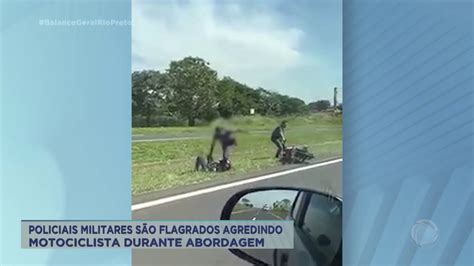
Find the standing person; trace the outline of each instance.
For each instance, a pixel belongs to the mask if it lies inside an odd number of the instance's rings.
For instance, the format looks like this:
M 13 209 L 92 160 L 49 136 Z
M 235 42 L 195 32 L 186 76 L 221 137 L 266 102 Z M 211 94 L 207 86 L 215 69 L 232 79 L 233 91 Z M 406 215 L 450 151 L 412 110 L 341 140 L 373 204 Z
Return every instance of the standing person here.
M 277 149 L 276 153 L 275 158 L 279 158 L 281 153 L 285 147 L 285 144 L 286 140 L 284 134 L 284 132 L 286 128 L 286 121 L 283 121 L 279 126 L 274 129 L 271 135 L 271 141 L 276 145 Z
M 231 149 L 232 147 L 237 145 L 235 136 L 234 131 L 230 130 L 223 129 L 222 127 L 216 127 L 215 130 L 212 140 L 211 145 L 210 152 L 208 156 L 210 158 L 212 158 L 212 155 L 214 150 L 215 144 L 217 141 L 221 144 L 223 157 L 223 161 L 231 163 L 230 162 L 229 158 L 230 158 Z

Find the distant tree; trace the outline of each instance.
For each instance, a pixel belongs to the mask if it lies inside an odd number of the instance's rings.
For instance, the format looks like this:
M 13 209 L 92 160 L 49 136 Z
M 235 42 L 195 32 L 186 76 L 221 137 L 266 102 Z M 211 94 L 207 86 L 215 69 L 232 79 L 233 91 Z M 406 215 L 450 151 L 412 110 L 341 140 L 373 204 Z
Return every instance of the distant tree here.
M 287 211 L 290 210 L 291 206 L 291 201 L 288 199 L 283 199 L 280 203 L 280 205 L 282 209 Z
M 273 205 L 273 209 L 277 209 L 280 203 L 279 201 L 275 201 L 274 203 L 273 201 L 272 207 Z
M 215 117 L 217 112 L 217 103 L 215 95 L 218 81 L 217 76 L 217 72 L 209 67 L 209 63 L 202 59 L 197 57 L 187 57 L 178 61 L 172 61 L 167 72 L 169 81 L 169 85 L 172 90 L 170 101 L 174 103 L 177 113 L 188 121 L 188 126 L 194 126 L 197 118 L 201 118 L 209 120 Z
M 232 80 L 234 92 L 233 95 L 233 102 L 234 114 L 243 115 L 248 115 L 250 109 L 254 107 L 256 104 L 256 100 L 254 96 L 254 90 L 246 85 L 233 80 Z
M 225 77 L 218 82 L 216 94 L 218 105 L 217 109 L 220 116 L 226 118 L 230 117 L 236 113 L 234 106 L 234 98 L 235 88 L 234 90 L 235 82 L 231 78 Z
M 262 88 L 259 88 L 255 91 L 258 93 L 257 108 L 257 113 L 261 114 L 262 115 L 280 115 L 281 113 L 281 99 L 279 94 L 278 93 L 269 91 Z
M 166 76 L 158 71 L 145 70 L 147 71 L 132 72 L 132 116 L 143 116 L 145 119 L 146 126 L 150 126 L 152 116 L 160 112 L 166 114 L 168 106 L 166 101 L 169 94 L 169 91 L 166 84 Z
M 218 106 L 219 114 L 224 117 L 227 117 L 233 115 L 248 115 L 251 108 L 258 109 L 260 104 L 260 97 L 259 92 L 251 88 L 244 84 L 240 83 L 229 77 L 225 77 L 219 81 L 216 95 L 217 95 Z
M 309 110 L 308 106 L 306 104 L 303 100 L 297 98 L 291 97 L 285 95 L 281 95 L 283 96 L 280 96 L 281 108 L 280 115 L 300 114 L 304 114 L 308 112 Z
M 307 105 L 311 111 L 323 111 L 328 109 L 331 105 L 330 101 L 326 100 L 318 100 L 320 101 L 313 102 Z
M 194 126 L 197 120 L 209 121 L 219 116 L 226 118 L 235 115 L 249 115 L 250 110 L 254 109 L 256 114 L 272 116 L 281 116 L 307 113 L 309 109 L 323 110 L 327 107 L 321 107 L 318 102 L 307 105 L 302 100 L 262 88 L 254 89 L 229 77 L 225 77 L 219 80 L 216 71 L 209 67 L 209 63 L 199 57 L 187 57 L 180 60 L 171 62 L 166 72 L 151 70 L 137 71 L 132 73 L 132 113 L 134 125 L 154 126 L 171 123 L 176 124 L 186 121 L 189 126 Z

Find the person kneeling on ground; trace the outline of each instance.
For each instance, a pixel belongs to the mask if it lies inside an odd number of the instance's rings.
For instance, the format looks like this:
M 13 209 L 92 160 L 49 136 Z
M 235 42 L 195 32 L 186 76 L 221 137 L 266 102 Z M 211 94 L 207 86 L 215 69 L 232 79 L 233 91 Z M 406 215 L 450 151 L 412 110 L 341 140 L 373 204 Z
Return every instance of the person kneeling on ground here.
M 284 134 L 284 132 L 286 128 L 286 121 L 283 121 L 279 126 L 274 129 L 271 135 L 271 141 L 276 145 L 277 149 L 276 153 L 275 158 L 279 158 L 281 154 L 281 153 L 285 147 L 285 144 L 286 140 Z

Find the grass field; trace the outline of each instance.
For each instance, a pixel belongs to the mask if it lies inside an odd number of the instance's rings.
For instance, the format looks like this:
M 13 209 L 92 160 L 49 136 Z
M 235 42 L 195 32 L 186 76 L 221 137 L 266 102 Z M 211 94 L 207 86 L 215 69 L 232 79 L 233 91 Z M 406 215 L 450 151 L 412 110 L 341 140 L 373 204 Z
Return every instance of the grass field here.
M 209 136 L 209 138 L 201 139 L 160 142 L 138 142 L 132 144 L 132 191 L 134 195 L 209 181 L 219 178 L 230 178 L 234 175 L 260 170 L 278 165 L 277 161 L 273 157 L 276 149 L 269 139 L 271 131 L 282 119 L 263 117 L 241 117 L 229 122 L 234 128 L 242 131 L 237 136 L 238 145 L 232 153 L 231 158 L 234 170 L 224 173 L 209 173 L 193 171 L 196 156 L 201 155 L 205 156 L 209 149 L 213 125 L 225 123 L 221 120 L 208 127 L 158 128 L 134 128 L 131 134 L 180 136 L 187 135 L 194 135 Z M 289 117 L 284 119 L 288 121 L 286 136 L 288 144 L 301 145 L 307 145 L 311 152 L 315 154 L 317 159 L 323 159 L 342 155 L 342 118 L 321 114 L 316 114 L 306 117 Z M 214 154 L 215 159 L 220 158 L 220 147 L 216 146 Z

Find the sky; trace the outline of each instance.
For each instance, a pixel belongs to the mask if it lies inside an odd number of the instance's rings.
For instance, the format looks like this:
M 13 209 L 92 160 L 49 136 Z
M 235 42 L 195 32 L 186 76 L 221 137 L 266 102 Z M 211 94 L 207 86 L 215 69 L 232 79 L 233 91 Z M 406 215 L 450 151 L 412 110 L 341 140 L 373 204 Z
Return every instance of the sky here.
M 229 76 L 238 81 L 254 88 L 260 87 L 302 99 L 308 102 L 324 99 L 332 101 L 333 87 L 342 87 L 342 0 L 241 0 L 237 1 L 225 0 L 132 0 L 132 71 L 151 69 L 165 71 L 171 60 L 178 60 L 188 56 L 198 56 L 209 62 L 211 67 L 218 71 L 220 77 Z

